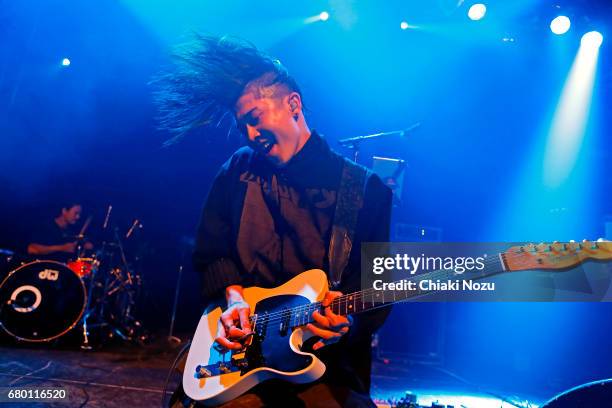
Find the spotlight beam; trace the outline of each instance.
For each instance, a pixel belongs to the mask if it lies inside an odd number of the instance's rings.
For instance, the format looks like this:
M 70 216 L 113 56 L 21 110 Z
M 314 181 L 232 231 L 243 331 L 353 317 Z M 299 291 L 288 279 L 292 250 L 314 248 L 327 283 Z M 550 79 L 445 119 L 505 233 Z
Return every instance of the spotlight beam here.
M 571 68 L 554 115 L 548 137 L 543 165 L 543 172 L 544 182 L 547 187 L 554 188 L 560 186 L 570 175 L 577 161 L 581 149 L 589 114 L 599 51 L 599 47 L 594 47 L 587 37 L 587 41 L 582 41 L 574 62 Z
M 326 21 L 330 18 L 330 14 L 326 11 L 324 11 L 316 15 L 307 18 L 303 21 L 307 24 L 309 24 L 321 21 Z

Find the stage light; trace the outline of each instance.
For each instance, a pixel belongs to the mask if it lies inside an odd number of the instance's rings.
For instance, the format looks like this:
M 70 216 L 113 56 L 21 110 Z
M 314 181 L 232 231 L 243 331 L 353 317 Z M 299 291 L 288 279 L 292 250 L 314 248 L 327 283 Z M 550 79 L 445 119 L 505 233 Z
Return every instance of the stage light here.
M 557 35 L 561 35 L 566 33 L 570 28 L 571 24 L 570 19 L 566 16 L 560 15 L 562 16 L 558 16 L 552 20 L 550 24 L 550 28 L 553 33 Z
M 581 41 L 581 46 L 590 49 L 598 49 L 601 45 L 603 41 L 603 37 L 602 34 L 596 31 L 591 31 L 583 35 Z
M 549 132 L 544 161 L 544 181 L 547 187 L 554 188 L 561 186 L 574 171 L 582 148 L 588 122 L 600 45 L 603 38 L 599 32 L 593 31 L 584 35 L 560 97 Z
M 70 59 L 66 58 L 63 58 L 62 62 L 62 66 L 66 67 L 70 65 L 71 63 Z
M 307 18 L 304 21 L 304 23 L 309 24 L 315 23 L 323 21 L 327 21 L 329 19 L 330 15 L 327 11 L 324 11 L 320 13 Z
M 406 21 L 402 21 L 400 24 L 400 28 L 403 30 L 405 30 L 409 28 L 409 26 L 407 22 Z
M 472 20 L 476 21 L 480 20 L 485 17 L 486 11 L 486 7 L 484 4 L 480 3 L 476 3 L 471 6 L 468 11 L 468 17 Z

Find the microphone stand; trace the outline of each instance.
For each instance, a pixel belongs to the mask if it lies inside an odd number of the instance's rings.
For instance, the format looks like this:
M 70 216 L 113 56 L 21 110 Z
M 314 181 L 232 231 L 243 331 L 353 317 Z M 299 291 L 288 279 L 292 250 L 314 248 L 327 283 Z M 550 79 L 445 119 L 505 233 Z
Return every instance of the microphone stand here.
M 179 267 L 176 287 L 175 292 L 175 296 L 173 304 L 172 313 L 169 332 L 168 337 L 168 342 L 180 344 L 183 341 L 178 337 L 173 335 L 174 329 L 175 320 L 179 295 L 180 291 L 181 280 L 183 269 L 182 262 Z
M 353 150 L 353 159 L 357 164 L 359 155 L 360 142 L 376 139 L 394 136 L 404 137 L 411 133 L 422 125 L 418 122 L 405 129 L 392 131 L 373 134 L 342 139 L 337 142 L 342 146 Z
M 169 343 L 174 343 L 179 344 L 183 341 L 178 337 L 174 335 L 174 328 L 180 290 L 183 270 L 186 256 L 189 249 L 193 247 L 194 243 L 187 237 L 183 237 L 181 240 L 181 246 L 182 248 L 180 257 L 181 261 L 178 269 L 178 273 L 174 299 L 173 303 L 172 312 L 170 323 L 169 332 L 167 339 Z

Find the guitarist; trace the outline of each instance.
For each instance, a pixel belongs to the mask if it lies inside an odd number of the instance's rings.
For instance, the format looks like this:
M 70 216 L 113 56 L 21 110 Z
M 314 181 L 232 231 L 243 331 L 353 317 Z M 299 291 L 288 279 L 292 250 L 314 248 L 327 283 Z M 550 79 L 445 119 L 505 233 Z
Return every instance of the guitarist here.
M 179 136 L 202 124 L 220 125 L 232 118 L 232 124 L 246 137 L 247 145 L 234 153 L 218 172 L 205 203 L 197 235 L 193 257 L 195 269 L 201 274 L 203 296 L 210 302 L 221 300 L 226 308 L 219 323 L 216 342 L 227 349 L 240 349 L 240 340 L 252 332 L 248 318 L 254 305 L 247 304 L 242 297 L 242 288 L 250 286 L 271 287 L 277 286 L 306 270 L 317 268 L 329 272 L 333 290 L 326 294 L 324 305 L 343 292 L 358 290 L 360 285 L 360 247 L 362 242 L 383 242 L 389 239 L 391 192 L 377 176 L 332 151 L 323 137 L 308 126 L 304 113 L 302 94 L 296 82 L 280 62 L 264 54 L 250 44 L 224 38 L 197 36 L 196 40 L 183 55 L 175 71 L 162 77 L 158 83 L 161 87 L 157 95 L 164 125 Z M 326 374 L 314 384 L 297 385 L 267 381 L 223 406 L 232 407 L 283 406 L 374 407 L 369 395 L 371 362 L 371 335 L 384 321 L 389 310 L 377 310 L 351 318 L 333 314 L 328 307 L 323 313 L 313 312 L 314 323 L 306 327 L 316 336 L 310 346 L 326 365 Z

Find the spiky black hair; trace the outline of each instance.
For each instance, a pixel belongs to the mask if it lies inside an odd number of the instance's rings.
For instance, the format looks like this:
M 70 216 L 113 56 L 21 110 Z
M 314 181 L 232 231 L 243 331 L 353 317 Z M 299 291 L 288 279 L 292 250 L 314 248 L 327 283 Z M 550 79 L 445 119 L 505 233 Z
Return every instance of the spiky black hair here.
M 273 58 L 257 49 L 254 45 L 246 41 L 226 36 L 222 37 L 194 34 L 194 40 L 178 47 L 175 56 L 176 64 L 172 70 L 158 74 L 151 83 L 155 86 L 154 97 L 159 112 L 158 117 L 159 127 L 171 133 L 173 137 L 165 143 L 172 144 L 196 128 L 218 127 L 227 127 L 228 135 L 236 126 L 232 111 L 238 99 L 248 84 L 254 81 L 260 86 L 269 86 L 275 84 L 282 84 L 291 92 L 301 92 L 296 82 L 279 60 Z

